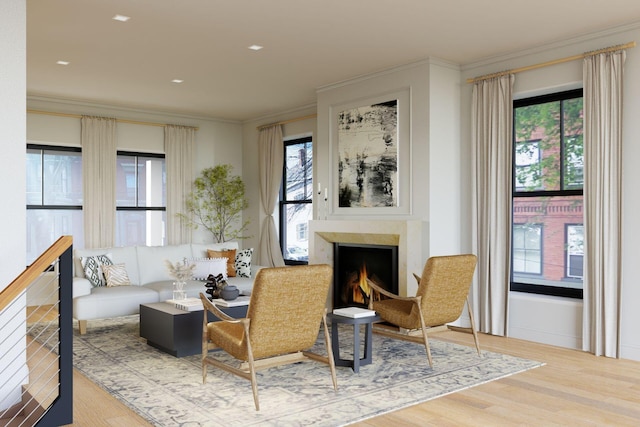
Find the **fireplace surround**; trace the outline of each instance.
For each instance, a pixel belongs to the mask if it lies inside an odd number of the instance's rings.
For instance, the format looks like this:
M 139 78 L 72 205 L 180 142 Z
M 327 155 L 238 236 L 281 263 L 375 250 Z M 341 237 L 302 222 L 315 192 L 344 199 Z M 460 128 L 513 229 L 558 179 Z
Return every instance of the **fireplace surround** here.
M 412 277 L 413 273 L 420 274 L 427 256 L 428 241 L 427 228 L 422 221 L 412 220 L 352 220 L 313 220 L 309 222 L 309 263 L 325 263 L 334 267 L 334 243 L 373 245 L 388 245 L 397 247 L 397 258 L 398 294 L 402 296 L 414 295 L 417 289 L 417 284 Z M 328 306 L 333 308 L 333 291 L 328 300 Z

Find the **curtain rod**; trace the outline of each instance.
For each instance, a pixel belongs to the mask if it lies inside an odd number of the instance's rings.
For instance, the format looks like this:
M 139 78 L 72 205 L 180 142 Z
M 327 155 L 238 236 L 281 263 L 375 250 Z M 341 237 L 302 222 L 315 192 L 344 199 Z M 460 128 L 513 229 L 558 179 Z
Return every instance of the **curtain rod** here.
M 593 51 L 567 57 L 559 59 L 513 69 L 489 74 L 473 78 L 469 78 L 465 81 L 468 83 L 474 83 L 478 81 L 484 80 L 509 74 L 514 74 L 535 69 L 572 61 L 581 59 L 598 54 L 616 51 L 635 47 L 637 42 L 633 41 L 625 44 L 609 47 Z
M 261 130 L 268 127 L 279 125 L 283 125 L 291 123 L 308 119 L 315 118 L 317 117 L 317 114 L 313 114 L 305 116 L 277 122 L 263 125 L 257 127 L 257 130 Z
M 82 119 L 83 115 L 77 114 L 65 113 L 53 112 L 38 110 L 27 109 L 27 113 L 46 115 L 62 117 Z M 168 126 L 168 124 L 153 122 L 139 121 L 124 119 L 115 119 L 117 123 L 121 123 L 141 125 L 147 126 L 164 127 Z M 196 131 L 199 130 L 199 127 L 193 127 Z

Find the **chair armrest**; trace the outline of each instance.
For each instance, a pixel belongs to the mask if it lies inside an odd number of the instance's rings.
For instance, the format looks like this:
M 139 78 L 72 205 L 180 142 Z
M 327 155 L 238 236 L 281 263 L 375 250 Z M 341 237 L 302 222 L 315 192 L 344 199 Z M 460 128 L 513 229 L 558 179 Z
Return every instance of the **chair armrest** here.
M 416 280 L 418 284 L 419 284 L 421 280 L 421 276 L 420 276 L 415 273 L 413 273 L 413 276 Z
M 390 298 L 394 299 L 410 301 L 414 301 L 418 300 L 418 301 L 422 298 L 416 296 L 410 297 L 403 297 L 396 294 L 394 294 L 382 288 L 374 282 L 367 278 L 367 281 L 370 287 L 380 294 L 381 294 Z
M 232 323 L 240 323 L 243 319 L 237 319 L 225 313 L 221 310 L 213 303 L 202 293 L 200 293 L 200 298 L 202 301 L 204 309 L 210 312 L 220 319 L 220 320 Z

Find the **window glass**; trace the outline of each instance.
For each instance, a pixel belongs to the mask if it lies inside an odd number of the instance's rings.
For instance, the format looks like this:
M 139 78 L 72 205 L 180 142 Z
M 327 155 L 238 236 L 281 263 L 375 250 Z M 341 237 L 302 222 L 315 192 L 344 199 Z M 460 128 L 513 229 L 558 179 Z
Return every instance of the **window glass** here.
M 514 101 L 513 208 L 512 253 L 512 290 L 582 298 L 583 218 L 583 150 L 582 91 L 578 90 L 522 100 Z
M 27 263 L 31 263 L 62 235 L 72 235 L 75 247 L 83 247 L 83 224 L 82 205 L 83 201 L 82 186 L 82 156 L 79 148 L 57 147 L 28 144 L 27 149 L 26 161 L 27 255 Z
M 280 233 L 283 256 L 286 264 L 298 264 L 308 262 L 308 222 L 312 217 L 312 207 L 313 185 L 312 173 L 313 159 L 312 140 L 310 136 L 300 139 L 285 141 L 284 160 L 284 167 L 280 206 Z

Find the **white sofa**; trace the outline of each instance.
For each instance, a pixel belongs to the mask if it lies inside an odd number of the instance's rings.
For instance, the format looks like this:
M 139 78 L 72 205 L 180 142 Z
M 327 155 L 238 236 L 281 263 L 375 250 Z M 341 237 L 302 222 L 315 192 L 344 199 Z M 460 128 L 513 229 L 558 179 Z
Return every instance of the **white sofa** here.
M 73 317 L 78 320 L 80 333 L 85 334 L 88 320 L 138 314 L 140 304 L 164 301 L 172 298 L 174 279 L 170 276 L 164 261 L 168 260 L 173 263 L 187 259 L 207 258 L 207 250 L 238 249 L 238 242 L 226 242 L 219 244 L 190 244 L 163 246 L 137 246 L 96 249 L 74 249 L 73 306 Z M 109 254 L 114 264 L 125 264 L 127 274 L 131 282 L 131 286 L 116 286 L 112 287 L 102 286 L 94 287 L 86 277 L 81 262 L 81 258 Z M 251 277 L 227 277 L 228 283 L 236 286 L 245 295 L 250 295 L 255 275 L 260 267 L 251 263 Z M 187 297 L 198 297 L 199 293 L 205 291 L 204 281 L 188 280 L 185 286 Z

